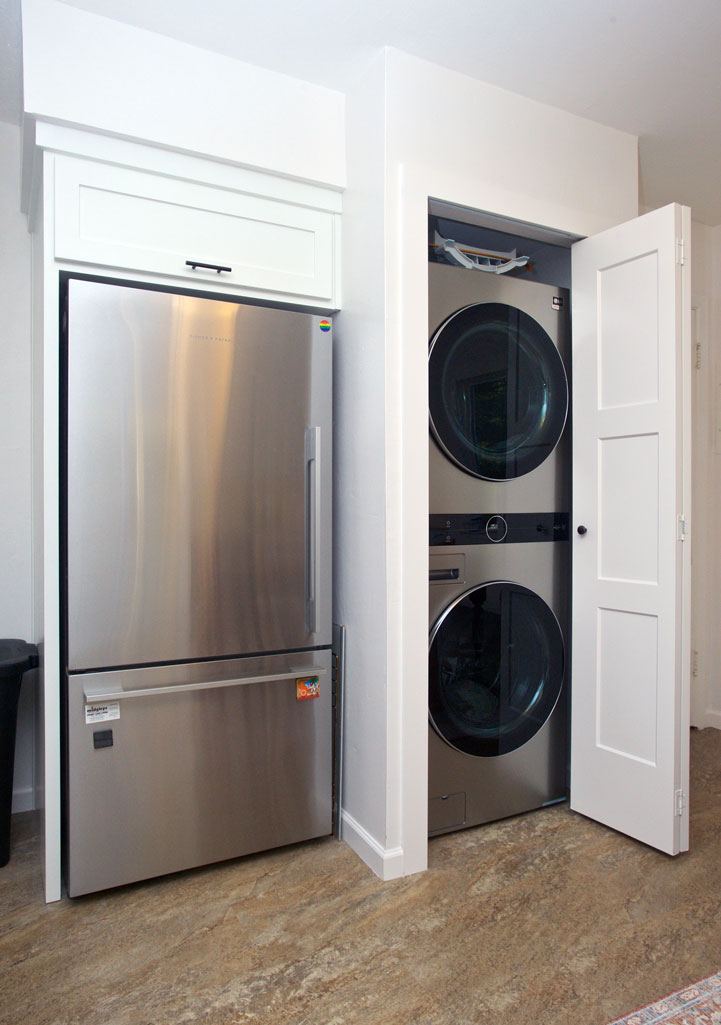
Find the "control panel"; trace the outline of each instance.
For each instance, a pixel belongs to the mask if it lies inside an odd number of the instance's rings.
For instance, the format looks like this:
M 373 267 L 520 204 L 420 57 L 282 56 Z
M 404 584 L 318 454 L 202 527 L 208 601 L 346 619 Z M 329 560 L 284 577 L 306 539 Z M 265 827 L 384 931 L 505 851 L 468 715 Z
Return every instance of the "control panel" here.
M 569 515 L 565 513 L 517 513 L 495 514 L 431 514 L 429 518 L 429 546 L 513 543 L 526 543 L 569 540 Z

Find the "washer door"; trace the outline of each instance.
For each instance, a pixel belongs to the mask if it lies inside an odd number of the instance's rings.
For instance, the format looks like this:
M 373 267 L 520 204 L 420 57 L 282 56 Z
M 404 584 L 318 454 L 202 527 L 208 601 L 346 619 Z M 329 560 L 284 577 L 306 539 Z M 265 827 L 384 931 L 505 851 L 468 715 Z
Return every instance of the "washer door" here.
M 459 597 L 444 611 L 431 633 L 429 657 L 429 715 L 436 732 L 453 747 L 469 755 L 491 757 L 514 751 L 532 738 L 549 718 L 561 693 L 564 671 L 564 644 L 558 621 L 550 608 L 535 592 L 513 582 L 493 582 L 472 588 Z
M 444 453 L 466 472 L 483 479 L 498 481 L 522 476 L 541 464 L 554 449 L 564 428 L 568 409 L 568 386 L 563 362 L 554 343 L 538 322 L 520 309 L 500 303 L 478 303 L 465 307 L 448 317 L 431 340 L 429 355 L 429 397 L 431 430 Z

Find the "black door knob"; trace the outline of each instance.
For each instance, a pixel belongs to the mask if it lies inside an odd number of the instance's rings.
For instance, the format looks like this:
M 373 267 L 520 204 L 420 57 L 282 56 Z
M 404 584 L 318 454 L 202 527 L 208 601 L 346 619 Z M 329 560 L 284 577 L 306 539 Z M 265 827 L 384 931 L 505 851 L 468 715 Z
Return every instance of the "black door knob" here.
M 579 525 L 577 528 L 577 531 L 579 535 L 585 535 L 587 532 L 587 527 L 583 525 Z

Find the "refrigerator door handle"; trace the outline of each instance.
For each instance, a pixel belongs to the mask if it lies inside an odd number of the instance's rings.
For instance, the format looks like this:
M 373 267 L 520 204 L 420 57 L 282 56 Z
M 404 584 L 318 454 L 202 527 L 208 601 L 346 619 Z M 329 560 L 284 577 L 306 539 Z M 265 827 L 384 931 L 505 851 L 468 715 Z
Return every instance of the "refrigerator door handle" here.
M 309 632 L 315 634 L 318 630 L 319 556 L 321 545 L 320 533 L 321 515 L 321 428 L 317 426 L 306 429 L 305 433 L 306 543 L 306 625 Z
M 282 673 L 261 675 L 247 677 L 208 681 L 124 690 L 120 685 L 116 689 L 84 687 L 84 697 L 87 704 L 115 701 L 121 699 L 182 693 L 261 683 L 268 683 L 293 679 L 299 680 L 327 674 L 326 668 L 315 666 L 299 667 Z

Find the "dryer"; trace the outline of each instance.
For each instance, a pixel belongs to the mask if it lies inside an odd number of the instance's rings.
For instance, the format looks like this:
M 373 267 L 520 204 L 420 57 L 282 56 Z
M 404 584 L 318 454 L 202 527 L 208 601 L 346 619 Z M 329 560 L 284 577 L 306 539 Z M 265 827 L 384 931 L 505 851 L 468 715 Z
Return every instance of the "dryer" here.
M 567 289 L 436 263 L 429 263 L 429 412 L 430 416 L 429 491 L 430 513 L 569 511 L 570 496 L 570 451 L 567 424 L 569 401 L 568 374 L 570 355 L 569 294 Z
M 499 517 L 469 516 L 450 533 L 458 543 L 430 548 L 429 719 L 429 835 L 434 835 L 506 817 L 564 799 L 567 795 L 567 721 L 566 676 L 568 633 L 568 519 L 566 515 L 509 516 L 508 530 L 516 543 L 490 541 L 489 534 Z

